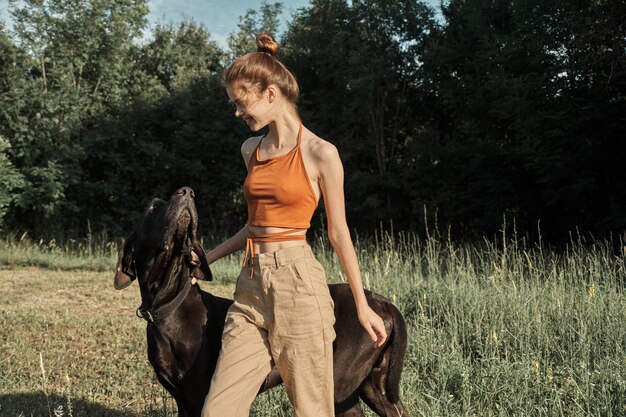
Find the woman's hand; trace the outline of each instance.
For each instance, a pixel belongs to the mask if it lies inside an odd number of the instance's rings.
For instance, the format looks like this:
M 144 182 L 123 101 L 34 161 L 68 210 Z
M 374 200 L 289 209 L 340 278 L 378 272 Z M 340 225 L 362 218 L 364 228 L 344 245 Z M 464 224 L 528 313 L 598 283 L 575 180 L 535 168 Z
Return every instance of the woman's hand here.
M 384 322 L 378 314 L 367 305 L 358 310 L 358 318 L 361 324 L 377 347 L 382 346 L 387 339 L 387 335 Z

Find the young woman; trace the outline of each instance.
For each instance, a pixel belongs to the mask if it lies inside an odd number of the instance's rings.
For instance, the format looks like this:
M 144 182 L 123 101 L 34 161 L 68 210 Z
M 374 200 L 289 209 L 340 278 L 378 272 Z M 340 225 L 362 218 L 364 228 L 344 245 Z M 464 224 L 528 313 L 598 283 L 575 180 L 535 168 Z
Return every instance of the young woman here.
M 243 143 L 241 150 L 248 172 L 243 188 L 248 208 L 248 223 L 235 235 L 206 254 L 209 263 L 240 249 L 247 250 L 234 295 L 235 302 L 228 311 L 218 363 L 202 413 L 203 417 L 248 416 L 250 407 L 264 379 L 275 363 L 297 416 L 334 416 L 332 343 L 335 337 L 333 306 L 322 267 L 313 256 L 304 236 L 320 197 L 324 199 L 330 241 L 346 274 L 356 303 L 359 321 L 377 346 L 381 346 L 387 337 L 382 319 L 367 305 L 355 252 L 345 218 L 342 164 L 335 146 L 318 137 L 302 125 L 295 105 L 299 91 L 295 78 L 275 56 L 279 47 L 271 35 L 261 33 L 257 38 L 258 51 L 244 55 L 232 63 L 223 76 L 228 96 L 235 107 L 235 116 L 244 120 L 253 132 L 269 126 L 266 136 L 251 137 Z

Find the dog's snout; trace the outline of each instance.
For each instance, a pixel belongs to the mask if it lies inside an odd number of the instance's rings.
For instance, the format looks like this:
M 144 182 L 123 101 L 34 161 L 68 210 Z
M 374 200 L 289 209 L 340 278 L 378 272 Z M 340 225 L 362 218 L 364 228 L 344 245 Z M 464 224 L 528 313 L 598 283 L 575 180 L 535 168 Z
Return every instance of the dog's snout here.
M 190 198 L 195 199 L 195 194 L 192 188 L 188 187 L 181 187 L 176 193 L 182 197 L 189 196 Z

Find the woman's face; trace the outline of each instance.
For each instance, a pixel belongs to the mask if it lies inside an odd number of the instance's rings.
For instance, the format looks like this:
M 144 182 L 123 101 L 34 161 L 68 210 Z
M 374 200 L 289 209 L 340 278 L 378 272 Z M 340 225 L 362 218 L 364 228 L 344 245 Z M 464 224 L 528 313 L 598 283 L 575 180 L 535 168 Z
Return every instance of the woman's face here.
M 235 105 L 235 117 L 242 118 L 248 125 L 252 131 L 257 131 L 261 129 L 271 122 L 271 117 L 272 101 L 269 96 L 269 92 L 267 89 L 259 94 L 252 90 L 248 91 L 246 95 L 237 85 L 229 84 L 226 89 L 230 101 Z

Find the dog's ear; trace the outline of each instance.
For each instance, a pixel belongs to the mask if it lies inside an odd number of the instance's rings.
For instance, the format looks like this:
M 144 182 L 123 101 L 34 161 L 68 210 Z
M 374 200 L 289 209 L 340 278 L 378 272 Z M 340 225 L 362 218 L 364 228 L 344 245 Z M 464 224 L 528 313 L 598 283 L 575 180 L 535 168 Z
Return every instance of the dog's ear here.
M 120 290 L 129 286 L 136 277 L 136 271 L 133 254 L 134 248 L 134 241 L 135 235 L 134 233 L 125 240 L 121 249 L 118 254 L 118 259 L 116 267 L 116 272 L 114 278 L 114 289 Z
M 208 263 L 206 259 L 206 254 L 202 245 L 199 241 L 194 241 L 192 245 L 192 249 L 196 254 L 200 261 L 199 265 L 194 266 L 191 270 L 191 276 L 197 279 L 202 280 L 212 281 L 212 274 Z

